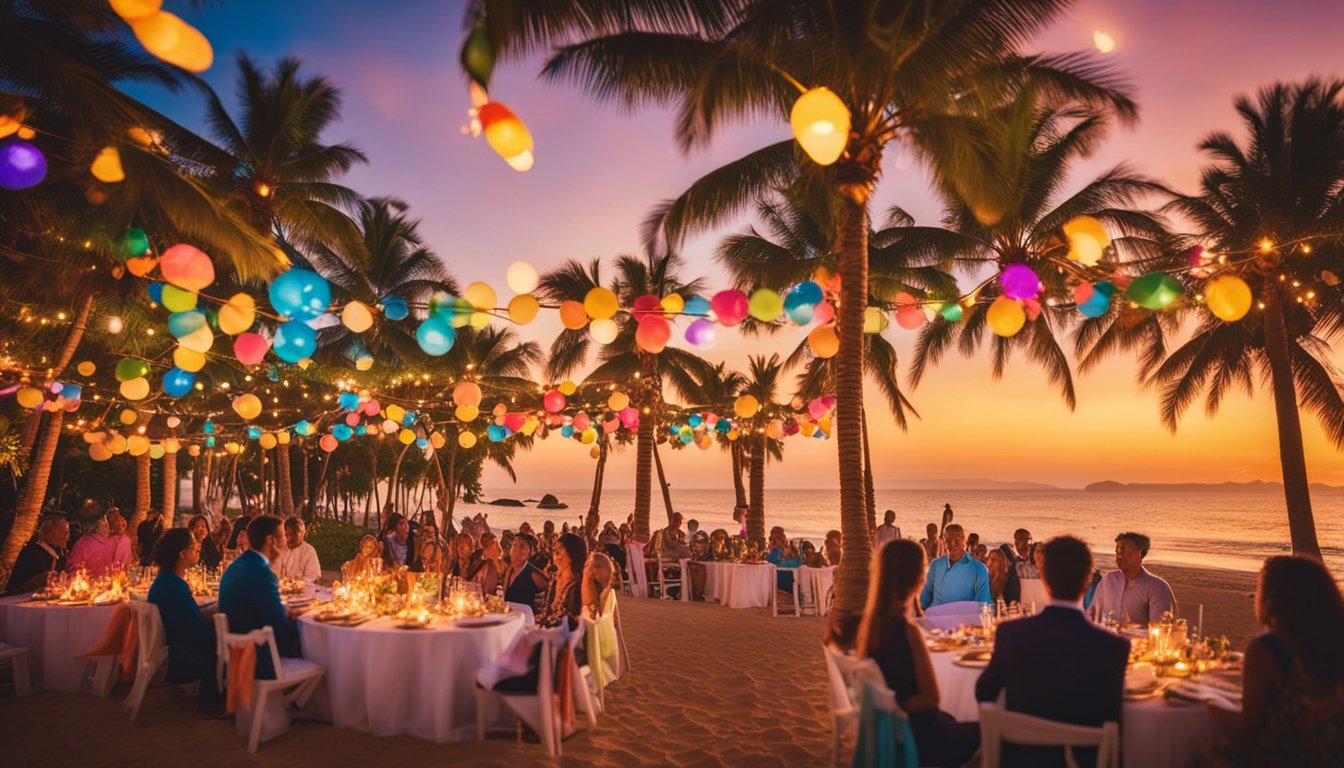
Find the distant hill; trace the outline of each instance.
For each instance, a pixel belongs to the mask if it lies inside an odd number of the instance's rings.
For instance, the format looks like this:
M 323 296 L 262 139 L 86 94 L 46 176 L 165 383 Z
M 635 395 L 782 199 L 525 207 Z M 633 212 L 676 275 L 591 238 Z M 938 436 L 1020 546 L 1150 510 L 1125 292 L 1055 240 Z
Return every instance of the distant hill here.
M 1089 484 L 1082 489 L 1086 492 L 1105 493 L 1113 493 L 1184 492 L 1188 493 L 1241 491 L 1248 492 L 1282 492 L 1282 484 L 1277 482 L 1257 481 L 1246 482 L 1200 483 L 1121 483 L 1114 481 L 1104 481 Z M 1327 485 L 1320 483 L 1311 483 L 1312 491 L 1342 491 L 1344 487 Z
M 894 489 L 899 490 L 1061 490 L 1058 486 L 1028 481 L 1001 481 L 983 478 L 930 478 L 928 479 L 902 479 Z

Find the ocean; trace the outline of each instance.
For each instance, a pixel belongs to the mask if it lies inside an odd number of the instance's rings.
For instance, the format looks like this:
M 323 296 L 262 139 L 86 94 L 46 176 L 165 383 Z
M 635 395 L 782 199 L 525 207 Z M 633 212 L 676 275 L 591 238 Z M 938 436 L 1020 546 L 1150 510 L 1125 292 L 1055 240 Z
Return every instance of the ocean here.
M 878 490 L 877 497 L 878 523 L 885 509 L 893 509 L 904 537 L 921 538 L 927 523 L 940 521 L 944 503 L 953 505 L 954 520 L 992 546 L 1010 539 L 1015 528 L 1026 527 L 1038 541 L 1067 532 L 1089 541 L 1103 566 L 1109 563 L 1116 533 L 1134 530 L 1152 537 L 1151 562 L 1257 572 L 1264 557 L 1290 552 L 1287 518 L 1281 491 L 1268 490 L 1100 493 L 1077 490 Z M 766 492 L 766 526 L 782 525 L 789 537 L 821 541 L 827 530 L 839 528 L 839 491 L 779 490 Z M 570 506 L 564 511 L 463 504 L 456 506 L 458 516 L 486 512 L 493 527 L 514 527 L 526 520 L 538 529 L 545 519 L 574 522 L 587 512 L 591 489 L 529 489 L 506 487 L 495 490 L 499 498 L 538 499 L 548 491 Z M 1314 491 L 1312 497 L 1318 536 L 1327 563 L 1336 575 L 1344 575 L 1344 492 Z M 722 527 L 736 533 L 732 522 L 733 490 L 673 489 L 673 507 L 708 531 Z M 633 509 L 634 491 L 614 488 L 604 492 L 601 507 L 602 520 L 624 521 Z M 662 498 L 655 485 L 650 524 L 659 528 L 666 519 Z

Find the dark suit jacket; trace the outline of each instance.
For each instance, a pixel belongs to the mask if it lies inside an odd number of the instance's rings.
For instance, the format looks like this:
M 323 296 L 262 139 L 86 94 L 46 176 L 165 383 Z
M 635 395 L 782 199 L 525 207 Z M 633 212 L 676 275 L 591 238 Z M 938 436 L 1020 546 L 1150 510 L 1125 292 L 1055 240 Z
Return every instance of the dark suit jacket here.
M 1037 616 L 1005 622 L 998 626 L 993 657 L 975 685 L 978 701 L 994 701 L 1005 688 L 1007 710 L 1062 722 L 1090 726 L 1120 720 L 1124 680 L 1128 660 L 1129 642 L 1093 624 L 1081 611 L 1050 605 Z M 1063 750 L 1051 748 L 1029 748 L 1005 742 L 1002 752 L 1004 767 L 1063 765 Z M 1095 763 L 1095 750 L 1079 750 L 1074 751 L 1080 765 Z
M 230 633 L 241 634 L 266 626 L 272 627 L 281 656 L 297 655 L 297 627 L 287 616 L 279 593 L 278 579 L 262 555 L 250 548 L 235 560 L 224 573 L 220 581 L 218 608 L 228 616 Z M 260 679 L 274 679 L 276 675 L 268 650 L 258 646 L 257 655 L 256 677 Z
M 158 608 L 164 629 L 165 640 L 169 648 L 167 678 L 169 682 L 182 683 L 200 681 L 203 675 L 215 675 L 216 648 L 213 626 L 204 619 L 187 583 L 172 571 L 160 571 L 148 592 L 147 600 Z

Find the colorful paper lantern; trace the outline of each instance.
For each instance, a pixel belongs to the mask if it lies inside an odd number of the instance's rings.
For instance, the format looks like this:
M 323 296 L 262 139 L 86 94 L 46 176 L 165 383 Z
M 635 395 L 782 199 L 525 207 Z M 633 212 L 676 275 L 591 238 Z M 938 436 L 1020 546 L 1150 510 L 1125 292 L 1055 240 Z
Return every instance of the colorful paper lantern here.
M 511 263 L 506 271 L 506 284 L 517 294 L 527 294 L 532 292 L 537 286 L 539 282 L 539 276 L 536 269 L 528 262 L 519 260 Z
M 1178 299 L 1184 293 L 1184 287 L 1178 280 L 1166 273 L 1151 273 L 1134 280 L 1127 289 L 1125 294 L 1126 298 L 1147 309 L 1158 310 L 1165 308 Z
M 31 409 L 40 406 L 43 402 L 44 397 L 42 391 L 36 388 L 30 387 L 19 388 L 16 394 L 16 398 L 19 405 L 23 408 Z
M 1101 317 L 1109 311 L 1111 299 L 1115 291 L 1115 285 L 1107 281 L 1101 281 L 1091 286 L 1087 297 L 1082 301 L 1077 302 L 1077 307 L 1080 313 L 1086 317 L 1091 318 Z M 1074 296 L 1077 298 L 1077 289 Z
M 486 283 L 478 281 L 468 285 L 463 293 L 463 297 L 475 311 L 486 311 L 496 309 L 497 297 L 495 290 Z
M 458 445 L 464 449 L 469 449 L 475 446 L 477 442 L 477 437 L 472 431 L 464 431 L 458 434 Z
M 521 163 L 523 157 L 530 158 L 534 147 L 532 136 L 524 123 L 507 107 L 497 102 L 491 102 L 479 107 L 478 116 L 488 143 L 504 159 Z
M 319 447 L 325 452 L 329 453 L 333 452 L 337 449 L 339 442 L 335 436 L 331 434 L 325 434 L 319 440 Z
M 987 311 L 986 321 L 992 332 L 1001 337 L 1012 337 L 1021 331 L 1026 321 L 1026 316 L 1024 308 L 1018 300 L 1005 296 L 999 296 L 990 306 Z
M 10 138 L 0 142 L 0 188 L 15 190 L 27 189 L 37 185 L 45 178 L 47 171 L 47 164 L 45 156 L 35 145 L 18 138 Z
M 234 353 L 239 362 L 247 366 L 256 365 L 262 362 L 271 345 L 267 339 L 255 333 L 243 333 L 236 337 L 233 344 Z
M 409 314 L 409 306 L 405 299 L 395 296 L 390 296 L 382 299 L 380 303 L 384 315 L 388 320 L 397 321 L 405 319 Z
M 559 413 L 564 409 L 567 401 L 565 395 L 557 389 L 547 391 L 543 398 L 543 404 L 544 410 L 548 413 Z
M 134 379 L 144 377 L 150 372 L 150 368 L 149 364 L 141 360 L 129 358 L 124 358 L 117 363 L 114 373 L 116 379 L 120 382 L 125 382 Z
M 1209 280 L 1205 287 L 1205 300 L 1210 312 L 1225 322 L 1235 322 L 1243 318 L 1250 310 L 1253 300 L 1252 292 L 1248 284 L 1240 277 L 1228 274 L 1219 276 Z
M 341 322 L 346 328 L 355 333 L 363 333 L 372 327 L 374 320 L 372 312 L 368 306 L 358 301 L 351 301 L 342 309 Z
M 814 314 L 814 307 L 824 301 L 824 292 L 820 285 L 811 281 L 803 281 L 788 291 L 784 298 L 784 310 L 795 324 L 803 325 L 812 321 Z
M 615 316 L 619 308 L 619 301 L 616 293 L 605 287 L 597 286 L 590 289 L 585 296 L 583 303 L 586 314 L 594 320 L 609 319 Z
M 1100 222 L 1091 216 L 1078 216 L 1063 224 L 1063 231 L 1069 242 L 1070 248 L 1068 258 L 1084 265 L 1093 266 L 1100 262 L 1105 250 L 1110 244 L 1110 237 Z
M 312 319 L 320 316 L 326 312 L 331 302 L 331 290 L 328 281 L 315 272 L 308 270 L 293 268 L 283 273 L 274 279 L 269 288 L 270 301 L 275 310 L 285 318 Z
M 317 349 L 316 331 L 306 323 L 300 320 L 291 320 L 279 325 L 275 333 L 273 341 L 273 347 L 277 356 L 284 361 L 292 364 L 311 357 Z
M 832 322 L 815 327 L 808 335 L 807 339 L 810 350 L 815 357 L 822 359 L 828 359 L 835 356 L 839 350 L 839 341 L 835 326 Z
M 716 315 L 719 323 L 729 327 L 738 325 L 749 314 L 749 299 L 743 292 L 732 289 L 718 292 L 711 300 L 711 308 Z
M 684 335 L 687 342 L 698 348 L 705 349 L 712 347 L 717 340 L 717 330 L 713 322 L 705 318 L 698 318 L 688 325 Z
M 456 384 L 452 392 L 452 399 L 455 404 L 461 406 L 479 406 L 483 398 L 483 393 L 480 387 L 477 383 L 470 381 L 462 381 Z
M 707 316 L 711 308 L 709 300 L 697 295 L 694 295 L 684 301 L 684 305 L 682 311 L 686 315 L 702 317 Z
M 150 16 L 160 12 L 162 5 L 162 0 L 109 0 L 109 5 L 123 20 L 132 21 Z
M 588 331 L 590 336 L 595 343 L 606 345 L 612 343 L 619 335 L 619 327 L 615 321 L 611 319 L 595 319 L 589 325 Z
M 850 111 L 839 97 L 826 87 L 817 87 L 802 93 L 793 106 L 790 116 L 790 123 L 794 137 L 807 155 L 819 165 L 828 166 L 836 162 L 845 150 L 849 139 L 850 125 Z
M 175 338 L 182 338 L 206 326 L 208 322 L 205 313 L 193 309 L 185 311 L 180 311 L 170 315 L 167 321 L 167 327 L 170 334 Z
M 278 443 L 277 437 L 274 433 L 266 432 L 261 435 L 259 439 L 259 445 L 264 450 L 269 450 L 275 448 Z
M 170 369 L 164 376 L 161 383 L 165 394 L 171 397 L 178 398 L 185 396 L 190 392 L 195 382 L 194 373 L 175 367 Z
M 1004 296 L 1014 299 L 1030 299 L 1036 297 L 1039 292 L 1040 282 L 1035 272 L 1027 265 L 1018 263 L 1009 265 L 1003 269 L 998 279 Z
M 244 420 L 249 421 L 259 416 L 262 410 L 262 405 L 261 401 L 257 395 L 250 393 L 245 393 L 233 399 L 231 404 L 234 411 Z
M 927 321 L 928 317 L 922 307 L 914 304 L 900 307 L 895 314 L 897 324 L 902 328 L 906 330 L 916 330 L 923 326 Z M 955 304 L 952 306 L 960 306 Z
M 627 407 L 630 403 L 629 396 L 622 392 L 618 391 L 612 393 L 609 397 L 607 403 L 608 407 L 613 411 L 620 411 Z
M 640 320 L 636 330 L 635 339 L 639 348 L 645 352 L 652 354 L 657 354 L 662 352 L 671 336 L 671 327 L 667 320 L 660 316 L 649 315 Z
M 533 296 L 527 293 L 523 293 L 511 298 L 507 308 L 510 319 L 518 325 L 525 325 L 531 322 L 537 316 L 540 306 L 538 300 Z
M 761 405 L 759 400 L 755 396 L 748 394 L 739 396 L 735 401 L 734 406 L 734 413 L 740 418 L 746 419 L 754 417 L 760 410 Z
M 581 302 L 573 300 L 566 300 L 559 306 L 559 315 L 562 325 L 568 330 L 579 330 L 585 327 L 588 321 L 588 316 Z
M 150 384 L 147 378 L 140 377 L 121 382 L 119 389 L 120 394 L 126 399 L 132 401 L 140 400 L 149 395 L 150 391 Z
M 130 258 L 126 260 L 126 269 L 133 275 L 140 277 L 146 277 L 158 264 L 158 258 L 151 255 L 145 255 L 143 256 Z
M 77 372 L 81 375 L 86 377 L 94 375 L 96 372 L 96 365 L 90 361 L 81 361 L 76 367 Z
M 434 317 L 428 317 L 417 328 L 416 335 L 417 343 L 426 354 L 433 356 L 442 356 L 452 349 L 455 341 L 455 332 L 451 325 L 443 322 L 439 319 Z
M 773 322 L 783 312 L 783 299 L 778 293 L 768 288 L 759 288 L 752 293 L 748 302 L 748 310 L 751 316 L 762 322 Z
M 147 235 L 142 229 L 129 228 L 118 244 L 118 255 L 123 259 L 142 256 L 149 251 L 150 243 Z
M 173 14 L 164 10 L 150 15 L 127 21 L 135 34 L 147 51 L 164 61 L 192 72 L 199 73 L 208 69 L 213 62 L 213 51 L 207 39 L 197 30 Z
M 119 152 L 114 146 L 108 146 L 101 149 L 91 163 L 90 171 L 94 178 L 101 182 L 108 183 L 117 183 L 126 179 Z
M 161 294 L 161 302 L 166 309 L 176 313 L 189 311 L 196 308 L 198 299 L 196 293 L 170 285 L 162 285 Z
M 665 313 L 670 316 L 683 313 L 686 301 L 678 294 L 674 293 L 663 297 L 661 303 Z

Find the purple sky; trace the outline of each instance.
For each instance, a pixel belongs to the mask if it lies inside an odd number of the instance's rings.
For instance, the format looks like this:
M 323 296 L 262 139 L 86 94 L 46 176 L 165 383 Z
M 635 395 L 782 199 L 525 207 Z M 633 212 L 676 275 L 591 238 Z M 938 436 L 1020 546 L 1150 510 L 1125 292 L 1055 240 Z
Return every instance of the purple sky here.
M 536 166 L 527 174 L 511 171 L 483 142 L 460 134 L 469 103 L 456 60 L 462 25 L 461 2 L 255 2 L 228 0 L 199 12 L 167 6 L 201 27 L 216 47 L 216 65 L 205 77 L 232 104 L 235 54 L 242 51 L 265 63 L 289 54 L 303 57 L 307 74 L 324 74 L 344 90 L 344 118 L 325 137 L 357 144 L 371 159 L 344 180 L 364 195 L 392 195 L 408 200 L 430 244 L 460 281 L 486 280 L 507 296 L 503 271 L 512 260 L 527 259 L 543 271 L 570 257 L 588 259 L 638 251 L 638 224 L 655 202 L 680 193 L 692 180 L 728 160 L 789 134 L 784 123 L 736 127 L 722 134 L 709 150 L 684 156 L 674 147 L 670 115 L 652 108 L 633 115 L 593 101 L 573 85 L 538 82 L 539 59 L 498 69 L 491 93 L 525 119 L 536 139 Z M 879 487 L 899 487 L 903 478 L 982 477 L 1037 480 L 1071 487 L 1102 479 L 1145 481 L 1278 479 L 1277 448 L 1269 393 L 1234 397 L 1213 421 L 1194 408 L 1174 438 L 1160 426 L 1154 393 L 1134 391 L 1132 366 L 1121 359 L 1080 380 L 1078 410 L 1071 414 L 1040 373 L 1016 359 L 1004 381 L 992 382 L 987 358 L 949 359 L 910 395 L 924 417 L 903 436 L 887 416 L 874 423 Z M 1201 0 L 1190 2 L 1082 1 L 1038 40 L 1041 51 L 1090 49 L 1094 29 L 1109 32 L 1119 45 L 1111 57 L 1136 85 L 1142 120 L 1134 130 L 1118 130 L 1098 154 L 1075 172 L 1079 183 L 1121 161 L 1183 190 L 1193 190 L 1199 174 L 1195 142 L 1215 128 L 1240 134 L 1231 99 L 1275 80 L 1344 73 L 1338 56 L 1344 4 L 1335 0 Z M 551 439 L 519 463 L 524 487 L 570 487 L 586 483 L 587 451 L 577 444 Z M 899 203 L 925 223 L 936 223 L 938 212 L 921 169 L 896 151 L 890 153 L 874 211 Z M 787 474 L 775 470 L 767 482 L 774 487 L 835 487 L 833 443 L 797 440 L 786 445 Z M 723 487 L 728 481 L 726 458 L 717 451 L 677 452 L 669 469 L 677 487 Z M 1344 471 L 1311 418 L 1305 418 L 1312 481 L 1344 484 Z M 744 221 L 686 244 L 690 273 L 706 275 L 716 289 L 727 283 L 711 256 L 717 241 Z M 191 94 L 143 96 L 188 125 L 199 125 L 203 104 Z M 748 347 L 729 330 L 709 356 L 743 366 Z M 607 474 L 608 484 L 624 488 L 632 483 L 633 452 L 625 452 Z M 523 332 L 547 345 L 559 324 L 539 321 Z M 914 335 L 894 328 L 886 332 L 907 352 Z M 772 345 L 783 351 L 801 338 L 785 333 Z M 487 488 L 502 490 L 503 476 L 491 475 Z

